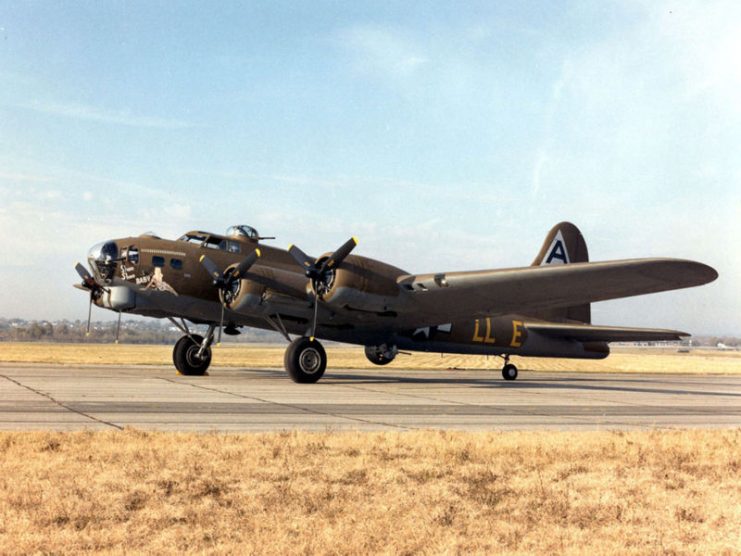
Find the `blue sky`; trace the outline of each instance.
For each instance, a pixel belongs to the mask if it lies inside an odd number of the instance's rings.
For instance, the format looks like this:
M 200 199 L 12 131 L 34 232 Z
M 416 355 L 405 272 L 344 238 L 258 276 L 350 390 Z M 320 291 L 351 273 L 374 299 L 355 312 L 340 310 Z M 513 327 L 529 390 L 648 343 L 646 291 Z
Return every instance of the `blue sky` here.
M 77 279 L 72 267 L 96 241 L 153 230 L 169 238 L 193 228 L 221 231 L 235 223 L 252 224 L 282 247 L 295 242 L 314 254 L 332 249 L 352 234 L 361 237 L 358 253 L 383 259 L 414 272 L 529 265 L 551 225 L 569 219 L 583 229 L 593 261 L 651 255 L 697 259 L 717 267 L 722 278 L 703 288 L 596 305 L 596 323 L 674 327 L 700 333 L 741 333 L 740 258 L 741 212 L 741 5 L 736 2 L 493 2 L 244 3 L 110 2 L 106 3 L 0 2 L 0 225 L 3 229 L 0 315 L 34 318 L 85 318 L 85 299 L 69 285 Z

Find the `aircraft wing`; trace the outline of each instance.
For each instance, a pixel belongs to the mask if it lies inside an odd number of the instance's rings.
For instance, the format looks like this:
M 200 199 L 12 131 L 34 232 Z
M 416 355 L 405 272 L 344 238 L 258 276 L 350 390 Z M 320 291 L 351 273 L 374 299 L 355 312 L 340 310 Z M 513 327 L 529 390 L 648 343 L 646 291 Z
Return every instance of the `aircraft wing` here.
M 691 335 L 687 333 L 673 330 L 601 326 L 585 324 L 569 324 L 529 322 L 525 321 L 524 325 L 528 330 L 546 336 L 574 340 L 582 342 L 621 342 L 644 341 L 676 341 Z
M 525 314 L 529 311 L 563 307 L 702 285 L 715 279 L 718 273 L 709 266 L 692 261 L 677 259 L 653 258 L 526 267 L 522 268 L 400 276 L 398 280 L 401 287 L 411 295 L 412 311 L 426 324 L 439 324 L 462 318 L 513 313 Z

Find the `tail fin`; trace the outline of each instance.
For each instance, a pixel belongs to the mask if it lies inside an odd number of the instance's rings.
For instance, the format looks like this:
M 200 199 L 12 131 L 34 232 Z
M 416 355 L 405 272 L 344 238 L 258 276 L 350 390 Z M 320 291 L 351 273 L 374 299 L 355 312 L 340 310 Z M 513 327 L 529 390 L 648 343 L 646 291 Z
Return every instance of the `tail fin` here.
M 537 266 L 589 262 L 588 252 L 585 240 L 577 227 L 569 222 L 561 222 L 552 228 L 547 235 L 541 249 L 531 266 Z M 591 323 L 591 311 L 589 303 L 582 305 L 544 311 L 540 314 L 534 316 L 548 320 L 562 322 L 567 320 L 585 323 Z
M 561 222 L 552 228 L 549 232 L 538 255 L 533 262 L 531 266 L 539 266 L 551 264 L 564 264 L 589 261 L 586 243 L 579 229 L 573 224 L 569 222 Z

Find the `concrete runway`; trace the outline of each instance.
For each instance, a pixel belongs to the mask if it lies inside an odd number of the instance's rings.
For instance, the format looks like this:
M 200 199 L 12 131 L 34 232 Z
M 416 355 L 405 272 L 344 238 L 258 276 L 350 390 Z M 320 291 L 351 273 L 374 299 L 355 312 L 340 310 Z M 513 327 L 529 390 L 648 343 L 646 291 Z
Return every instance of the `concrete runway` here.
M 269 431 L 289 429 L 318 430 L 406 430 L 435 428 L 481 430 L 565 429 L 582 430 L 693 427 L 741 427 L 741 376 L 714 376 L 556 373 L 521 372 L 519 380 L 506 383 L 497 372 L 482 371 L 340 370 L 330 369 L 317 385 L 302 385 L 291 382 L 282 370 L 212 369 L 209 377 L 181 377 L 170 367 L 74 367 L 43 365 L 0 364 L 0 430 L 61 430 L 137 428 L 188 431 Z

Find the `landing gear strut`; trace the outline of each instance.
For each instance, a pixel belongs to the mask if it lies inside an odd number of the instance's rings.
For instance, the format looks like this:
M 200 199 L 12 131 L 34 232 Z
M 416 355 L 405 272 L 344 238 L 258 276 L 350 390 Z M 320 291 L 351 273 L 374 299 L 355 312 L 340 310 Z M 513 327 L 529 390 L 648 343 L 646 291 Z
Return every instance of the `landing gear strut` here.
M 504 358 L 505 364 L 502 370 L 502 375 L 505 380 L 515 380 L 518 375 L 518 371 L 517 367 L 513 364 L 509 363 L 509 355 L 505 355 Z
M 325 371 L 327 363 L 327 358 L 326 353 L 322 345 L 315 338 L 299 337 L 291 342 L 285 353 L 284 360 L 284 365 L 286 370 L 293 381 L 299 383 L 315 383 L 322 377 Z

